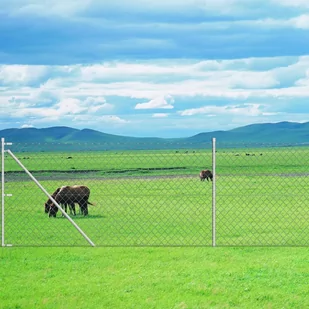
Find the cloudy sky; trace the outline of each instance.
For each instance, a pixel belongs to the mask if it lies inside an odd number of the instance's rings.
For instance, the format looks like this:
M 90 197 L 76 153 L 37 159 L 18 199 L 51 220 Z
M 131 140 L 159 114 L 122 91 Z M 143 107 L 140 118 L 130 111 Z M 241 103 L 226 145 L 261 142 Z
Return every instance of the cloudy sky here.
M 0 0 L 0 130 L 6 128 L 66 126 L 82 129 L 89 128 L 112 134 L 139 136 L 180 137 L 217 130 L 226 130 L 253 123 L 288 121 L 305 122 L 309 120 L 309 0 L 303 0 L 72 0 Z

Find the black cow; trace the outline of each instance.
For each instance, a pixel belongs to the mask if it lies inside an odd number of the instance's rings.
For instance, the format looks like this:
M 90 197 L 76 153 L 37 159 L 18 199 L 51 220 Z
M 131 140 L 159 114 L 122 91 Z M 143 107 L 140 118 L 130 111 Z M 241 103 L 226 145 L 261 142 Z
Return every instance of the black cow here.
M 211 182 L 213 179 L 213 175 L 211 171 L 209 170 L 202 170 L 199 175 L 201 181 L 204 181 L 206 178 L 208 182 L 210 178 Z

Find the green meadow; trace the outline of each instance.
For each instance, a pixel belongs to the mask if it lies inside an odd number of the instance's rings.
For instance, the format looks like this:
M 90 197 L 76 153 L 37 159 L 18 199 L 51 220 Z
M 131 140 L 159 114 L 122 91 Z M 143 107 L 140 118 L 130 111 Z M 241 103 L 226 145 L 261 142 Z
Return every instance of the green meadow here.
M 91 189 L 90 201 L 96 206 L 89 206 L 90 215 L 86 218 L 79 215 L 72 217 L 94 243 L 99 246 L 212 246 L 212 182 L 200 181 L 198 176 L 201 169 L 212 168 L 212 150 L 184 150 L 101 152 L 19 153 L 15 154 L 33 174 L 50 194 L 63 185 L 84 184 Z M 309 231 L 308 221 L 307 194 L 309 188 L 307 160 L 308 156 L 308 147 L 278 147 L 258 149 L 218 149 L 216 153 L 216 245 L 221 246 L 253 245 L 264 246 L 303 246 L 308 244 L 306 231 Z M 44 203 L 47 197 L 12 158 L 7 157 L 5 163 L 6 178 L 5 191 L 14 195 L 6 198 L 5 223 L 5 235 L 6 243 L 15 246 L 48 246 L 71 245 L 82 246 L 88 244 L 66 219 L 59 212 L 56 219 L 49 218 L 44 212 Z
M 48 199 L 12 159 L 6 153 L 5 168 L 6 175 L 5 192 L 14 196 L 5 198 L 5 243 L 13 247 L 1 248 L 0 261 L 0 308 L 227 308 L 306 308 L 309 304 L 307 299 L 308 265 L 307 248 L 295 248 L 308 245 L 309 224 L 308 197 L 308 149 L 304 147 L 275 147 L 271 148 L 218 149 L 216 155 L 216 248 L 212 248 L 212 183 L 199 181 L 199 170 L 212 167 L 212 155 L 210 150 L 131 151 L 111 152 L 14 153 L 51 194 L 59 186 L 70 184 L 86 184 L 91 190 L 90 200 L 96 206 L 89 206 L 89 217 L 71 216 L 98 248 L 85 248 L 90 246 L 87 242 L 59 212 L 55 219 L 44 213 L 44 202 Z
M 309 307 L 308 292 L 308 248 L 195 248 L 188 248 L 0 248 L 0 309 L 60 308 L 77 309 L 88 308 L 92 309 L 101 308 L 206 308 L 305 308 Z

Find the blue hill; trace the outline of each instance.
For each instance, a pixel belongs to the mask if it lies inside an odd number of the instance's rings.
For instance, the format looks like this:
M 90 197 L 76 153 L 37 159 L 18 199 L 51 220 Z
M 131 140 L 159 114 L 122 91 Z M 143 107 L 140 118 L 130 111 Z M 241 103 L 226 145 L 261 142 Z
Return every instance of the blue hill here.
M 4 137 L 8 141 L 16 143 L 44 143 L 49 144 L 54 143 L 75 145 L 78 143 L 92 143 L 105 144 L 104 149 L 116 149 L 121 146 L 127 149 L 174 148 L 198 148 L 201 143 L 205 143 L 209 144 L 214 136 L 218 142 L 227 143 L 289 143 L 309 143 L 309 122 L 304 123 L 288 122 L 280 122 L 278 123 L 271 123 L 253 124 L 226 131 L 217 131 L 200 133 L 191 137 L 181 138 L 168 138 L 170 139 L 152 137 L 151 139 L 147 137 L 143 138 L 115 135 L 109 134 L 94 130 L 86 129 L 81 130 L 63 126 L 38 129 L 39 128 L 23 128 L 19 129 L 15 128 L 0 130 L 0 137 Z

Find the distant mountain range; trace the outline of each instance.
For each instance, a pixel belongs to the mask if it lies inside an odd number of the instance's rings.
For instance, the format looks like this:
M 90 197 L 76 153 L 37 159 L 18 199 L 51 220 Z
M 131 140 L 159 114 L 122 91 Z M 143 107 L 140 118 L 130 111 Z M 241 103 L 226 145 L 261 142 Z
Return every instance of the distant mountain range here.
M 201 133 L 190 137 L 182 138 L 151 138 L 147 137 L 143 138 L 107 134 L 96 130 L 86 129 L 81 130 L 68 127 L 54 127 L 38 129 L 36 128 L 15 128 L 0 130 L 0 137 L 5 139 L 8 142 L 27 144 L 32 144 L 33 150 L 38 150 L 37 145 L 33 144 L 40 144 L 39 150 L 47 150 L 55 148 L 51 145 L 57 143 L 59 149 L 69 145 L 74 148 L 78 149 L 78 145 L 85 144 L 95 144 L 96 149 L 166 149 L 210 147 L 212 138 L 215 137 L 218 143 L 238 144 L 249 143 L 261 144 L 268 143 L 284 144 L 309 143 L 309 123 L 280 122 L 278 123 L 273 123 L 253 124 L 225 131 L 217 131 Z

